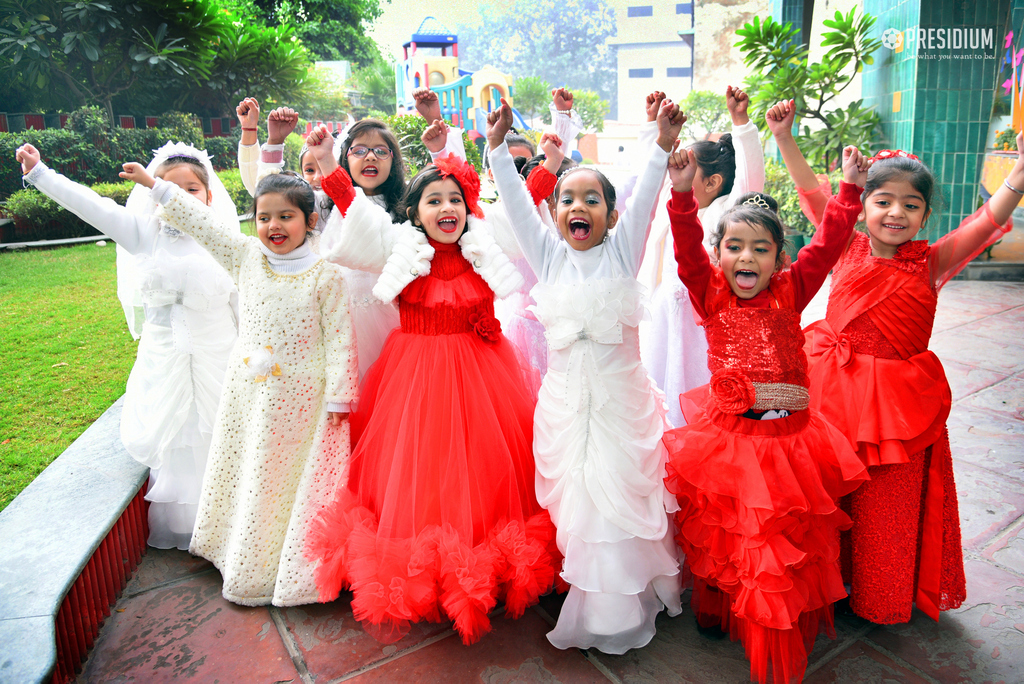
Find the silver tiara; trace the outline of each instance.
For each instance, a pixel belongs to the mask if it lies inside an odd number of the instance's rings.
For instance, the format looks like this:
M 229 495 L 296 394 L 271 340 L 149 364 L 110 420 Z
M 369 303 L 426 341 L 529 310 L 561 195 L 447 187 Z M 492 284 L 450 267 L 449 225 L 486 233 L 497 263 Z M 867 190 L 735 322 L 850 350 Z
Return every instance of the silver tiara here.
M 763 199 L 761 195 L 754 195 L 743 202 L 744 205 L 752 205 L 757 207 L 771 212 L 772 210 L 770 205 Z

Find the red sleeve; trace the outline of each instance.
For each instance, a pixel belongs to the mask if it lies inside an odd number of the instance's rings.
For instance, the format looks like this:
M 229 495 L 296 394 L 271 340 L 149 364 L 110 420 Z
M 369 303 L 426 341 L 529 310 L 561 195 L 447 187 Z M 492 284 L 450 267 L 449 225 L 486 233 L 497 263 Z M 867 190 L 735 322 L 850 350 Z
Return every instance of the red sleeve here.
M 1013 228 L 1012 218 L 1008 219 L 1005 225 L 995 224 L 988 201 L 978 211 L 963 220 L 957 229 L 940 238 L 929 249 L 929 266 L 933 287 L 938 290 L 984 250 L 993 244 Z
M 797 311 L 802 311 L 821 287 L 829 272 L 842 255 L 850 240 L 854 226 L 862 209 L 861 198 L 862 189 L 855 184 L 841 182 L 839 194 L 831 198 L 825 208 L 822 220 L 809 245 L 800 251 L 799 257 L 791 269 L 795 299 L 795 307 Z
M 799 187 L 796 188 L 798 194 L 799 204 L 803 213 L 815 228 L 819 226 L 822 220 L 827 202 L 832 196 L 831 186 L 830 182 L 827 178 L 822 180 L 819 186 L 813 190 L 806 191 Z
M 541 165 L 538 165 L 530 174 L 526 182 L 527 188 L 535 205 L 538 205 L 549 197 L 554 190 L 558 179 L 555 175 L 551 173 Z
M 346 214 L 348 209 L 355 198 L 355 192 L 351 178 L 347 172 L 343 167 L 338 166 L 335 171 L 322 179 L 321 186 L 324 191 L 334 202 L 336 206 L 343 216 Z
M 704 231 L 697 215 L 698 206 L 694 200 L 692 192 L 679 193 L 673 190 L 667 207 L 674 244 L 674 252 L 680 278 L 687 288 L 692 302 L 697 313 L 702 319 L 707 317 L 705 306 L 706 295 L 712 271 L 708 255 L 703 246 Z

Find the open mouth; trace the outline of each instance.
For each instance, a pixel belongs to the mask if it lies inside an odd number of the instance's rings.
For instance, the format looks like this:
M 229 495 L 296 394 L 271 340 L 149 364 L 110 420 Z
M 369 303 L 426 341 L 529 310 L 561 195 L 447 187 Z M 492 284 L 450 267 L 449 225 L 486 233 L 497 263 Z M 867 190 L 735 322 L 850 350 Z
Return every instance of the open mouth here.
M 901 231 L 906 229 L 906 226 L 886 223 L 882 225 L 886 229 L 892 231 Z
M 751 290 L 756 286 L 758 278 L 758 274 L 749 270 L 740 270 L 735 272 L 735 281 L 738 288 L 745 290 Z
M 570 236 L 574 239 L 582 241 L 587 239 L 591 233 L 591 226 L 588 221 L 582 218 L 571 218 L 568 222 L 568 229 Z
M 361 170 L 361 175 L 369 177 L 376 177 L 378 174 L 378 169 L 374 166 L 366 166 Z
M 439 219 L 437 224 L 439 229 L 444 233 L 449 234 L 454 233 L 458 228 L 458 221 L 456 217 L 446 217 Z
M 274 234 L 269 236 L 268 235 L 268 239 L 273 245 L 278 246 L 283 245 L 287 240 L 289 236 L 282 234 Z

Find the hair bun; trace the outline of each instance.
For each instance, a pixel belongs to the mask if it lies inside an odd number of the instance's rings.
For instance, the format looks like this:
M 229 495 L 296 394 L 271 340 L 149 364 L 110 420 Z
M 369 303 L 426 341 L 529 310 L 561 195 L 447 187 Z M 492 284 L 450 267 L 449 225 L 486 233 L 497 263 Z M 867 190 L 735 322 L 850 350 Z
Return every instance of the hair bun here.
M 724 133 L 718 138 L 718 143 L 720 150 L 720 154 L 727 153 L 733 155 L 735 154 L 732 133 Z

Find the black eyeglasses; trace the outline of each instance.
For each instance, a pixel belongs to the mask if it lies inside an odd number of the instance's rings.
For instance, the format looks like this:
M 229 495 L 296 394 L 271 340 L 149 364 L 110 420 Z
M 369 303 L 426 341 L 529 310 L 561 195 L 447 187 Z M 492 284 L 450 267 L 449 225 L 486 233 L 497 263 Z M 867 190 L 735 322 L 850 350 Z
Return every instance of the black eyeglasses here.
M 379 146 L 371 148 L 363 145 L 357 145 L 350 148 L 347 153 L 348 155 L 362 158 L 372 151 L 375 157 L 379 159 L 385 159 L 391 157 L 392 153 L 391 149 L 386 146 Z

